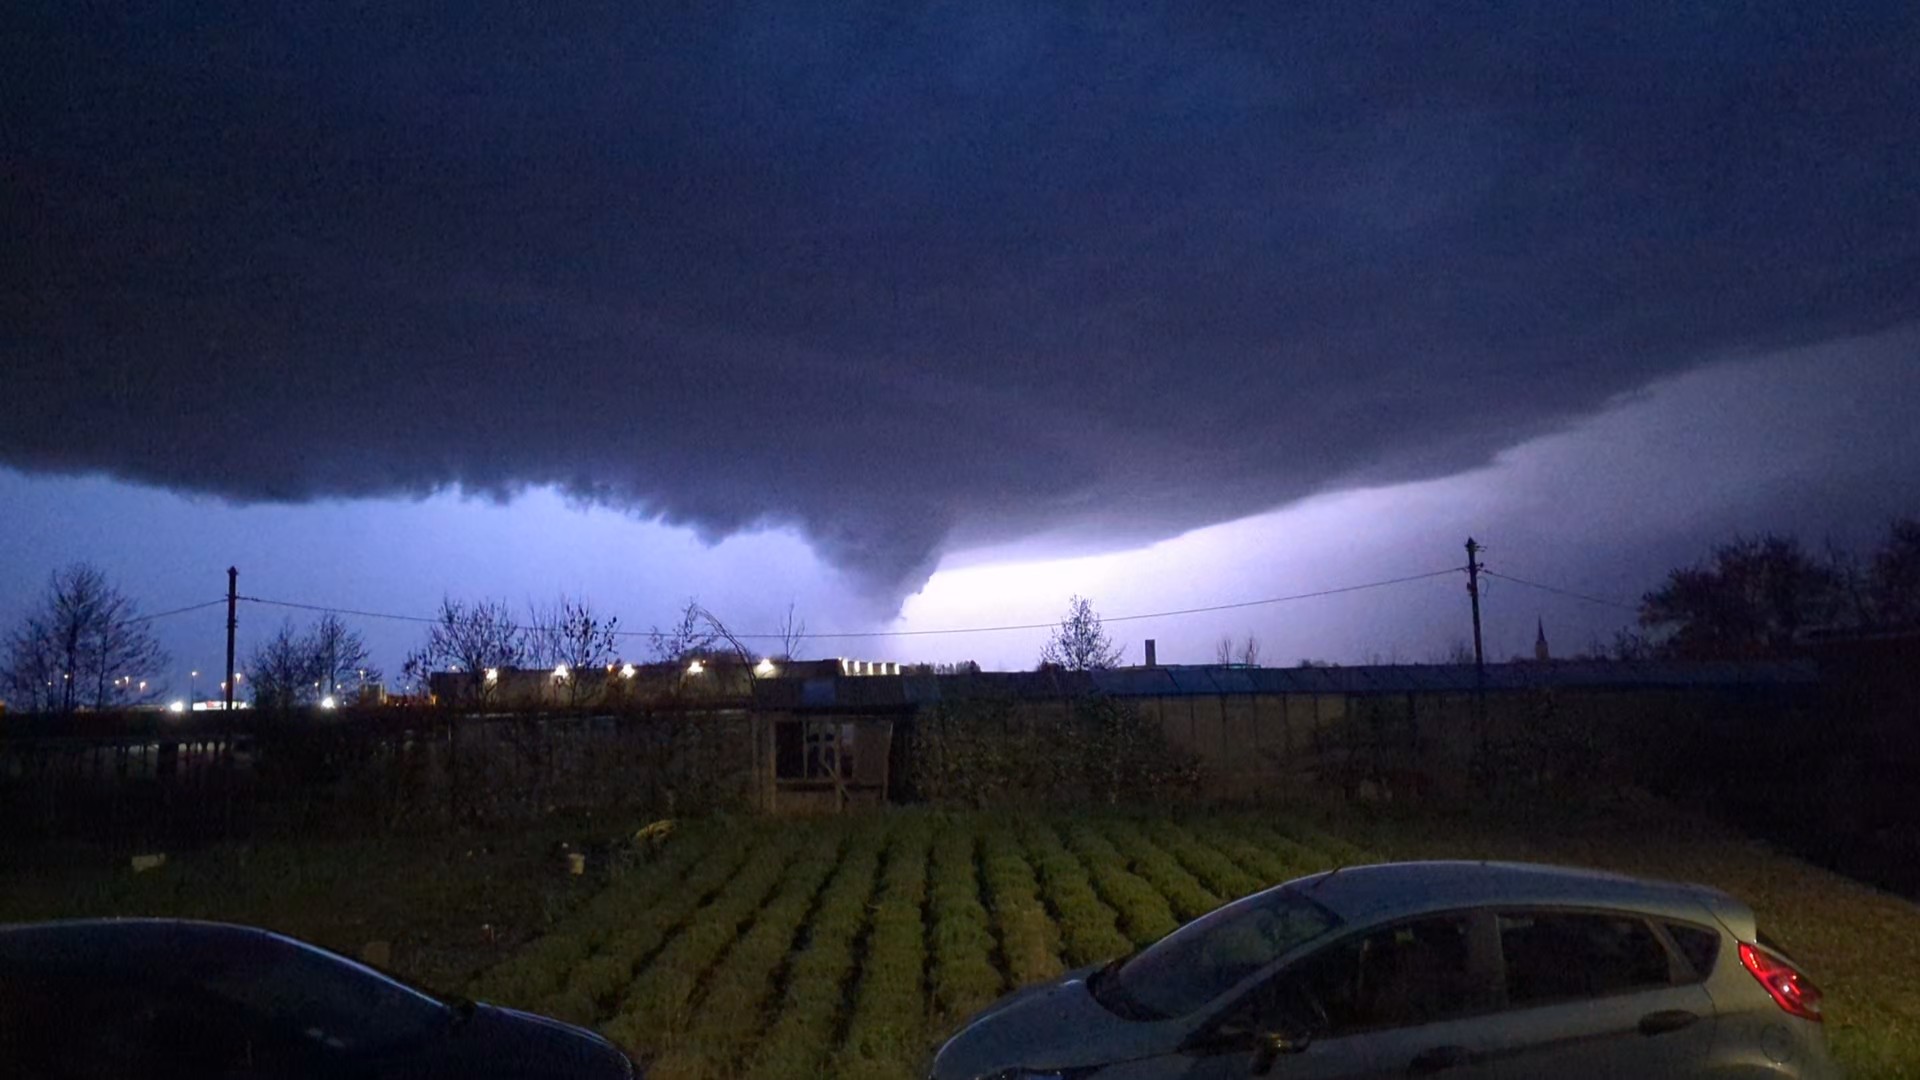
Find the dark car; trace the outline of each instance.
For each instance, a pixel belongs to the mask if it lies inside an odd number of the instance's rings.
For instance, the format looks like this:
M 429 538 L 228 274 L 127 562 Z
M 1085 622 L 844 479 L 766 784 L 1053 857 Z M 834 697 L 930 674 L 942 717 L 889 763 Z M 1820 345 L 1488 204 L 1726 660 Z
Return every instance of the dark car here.
M 1838 1075 L 1826 1051 L 1819 992 L 1791 960 L 1761 935 L 1748 906 L 1717 890 L 1558 867 L 1491 863 L 1433 862 L 1356 867 L 1315 875 L 1244 898 L 1196 920 L 1126 961 L 1017 992 L 982 1013 L 940 1049 L 932 1080 L 1221 1080 L 1260 1075 L 1282 1080 L 1354 1080 L 1435 1074 L 1462 1080 L 1607 1080 L 1634 1077 L 1830 1079 Z
M 99 1078 L 167 1077 L 392 1080 L 487 1077 L 514 1080 L 631 1078 L 636 1072 L 623 1052 L 595 1033 L 535 1015 L 430 994 L 360 963 L 275 933 L 248 927 L 180 920 L 111 918 L 0 926 L 0 1077 Z

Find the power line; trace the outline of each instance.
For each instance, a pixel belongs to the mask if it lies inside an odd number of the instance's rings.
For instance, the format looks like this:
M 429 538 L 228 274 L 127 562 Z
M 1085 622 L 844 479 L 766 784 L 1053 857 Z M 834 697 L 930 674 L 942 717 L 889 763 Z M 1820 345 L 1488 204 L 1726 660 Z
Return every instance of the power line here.
M 126 621 L 130 623 L 146 622 L 186 613 L 225 603 L 225 597 L 209 601 L 148 615 L 139 616 Z
M 1483 568 L 1482 574 L 1536 589 L 1599 605 L 1638 612 L 1638 605 L 1629 604 L 1544 584 Z
M 1102 623 L 1118 623 L 1240 609 L 1353 593 L 1435 578 L 1461 572 L 1457 566 L 1425 573 L 1281 596 L 1172 610 L 1103 617 Z M 1031 630 L 1054 629 L 1056 622 L 931 629 L 822 633 L 808 632 L 805 637 L 811 639 L 867 639 L 974 634 Z M 271 606 L 422 624 L 438 624 L 441 619 L 243 596 L 239 600 Z M 742 640 L 784 640 L 788 635 L 769 633 L 731 633 L 732 637 Z M 648 638 L 657 636 L 650 631 L 616 631 L 614 636 Z M 521 631 L 529 627 L 507 624 L 502 629 Z

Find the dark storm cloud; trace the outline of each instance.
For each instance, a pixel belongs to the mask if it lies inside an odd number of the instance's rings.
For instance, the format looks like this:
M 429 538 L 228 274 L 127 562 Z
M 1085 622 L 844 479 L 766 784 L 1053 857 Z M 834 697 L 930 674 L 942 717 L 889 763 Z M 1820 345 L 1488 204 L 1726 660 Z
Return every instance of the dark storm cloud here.
M 942 545 L 1079 522 L 1147 534 L 1242 515 L 1345 480 L 1402 478 L 1458 468 L 1706 356 L 1862 332 L 1920 315 L 1920 16 L 1913 5 L 1521 5 L 1462 14 L 1448 5 L 1069 14 L 1064 7 L 881 4 L 800 12 L 792 5 L 513 6 L 184 5 L 96 22 L 103 9 L 55 5 L 8 38 L 6 370 L 0 460 L 35 470 L 88 471 L 249 501 L 424 492 L 452 483 L 500 494 L 543 482 L 720 534 L 757 522 L 798 523 L 829 557 L 883 587 L 916 584 Z

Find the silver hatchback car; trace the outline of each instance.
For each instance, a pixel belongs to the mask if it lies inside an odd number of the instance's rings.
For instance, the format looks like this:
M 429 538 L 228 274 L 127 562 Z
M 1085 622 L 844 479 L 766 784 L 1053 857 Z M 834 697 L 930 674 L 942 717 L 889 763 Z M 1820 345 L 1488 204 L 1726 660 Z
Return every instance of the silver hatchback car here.
M 1292 881 L 1221 907 L 1125 960 L 1015 992 L 981 1013 L 939 1050 L 931 1070 L 934 1080 L 1217 1080 L 1261 1075 L 1290 1080 L 1440 1076 L 1450 1080 L 1595 1080 L 1630 1077 L 1757 1077 L 1816 1080 L 1839 1076 L 1825 1048 L 1820 993 L 1792 960 L 1760 934 L 1750 908 L 1718 890 L 1576 869 L 1509 863 L 1424 862 L 1349 867 Z

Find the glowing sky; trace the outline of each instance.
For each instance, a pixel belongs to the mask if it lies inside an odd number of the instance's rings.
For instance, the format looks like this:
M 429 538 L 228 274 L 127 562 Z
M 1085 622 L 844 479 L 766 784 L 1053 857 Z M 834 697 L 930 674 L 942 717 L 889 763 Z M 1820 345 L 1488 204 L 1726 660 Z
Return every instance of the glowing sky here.
M 1085 594 L 1114 616 L 1298 593 L 1459 565 L 1468 532 L 1488 544 L 1487 565 L 1515 575 L 1630 603 L 1664 571 L 1736 531 L 1793 530 L 1812 541 L 1867 542 L 1892 514 L 1920 507 L 1920 434 L 1911 403 L 1920 400 L 1920 332 L 1911 330 L 1715 364 L 1656 383 L 1563 430 L 1515 444 L 1484 466 L 1429 480 L 1327 492 L 1281 508 L 1142 545 L 1098 545 L 1079 535 L 952 551 L 898 611 L 860 591 L 793 530 L 751 531 L 711 544 L 685 529 L 535 491 L 506 502 L 456 496 L 243 506 L 97 478 L 47 478 L 0 471 L 1 620 L 11 624 L 48 570 L 66 559 L 97 561 L 153 612 L 219 596 L 231 562 L 247 595 L 408 614 L 429 614 L 441 595 L 502 597 L 518 605 L 566 592 L 586 596 L 636 630 L 667 621 L 678 603 L 693 595 L 745 631 L 769 629 L 791 600 L 815 631 L 951 628 L 1054 620 L 1071 592 Z M 1114 624 L 1110 629 L 1137 662 L 1142 637 L 1156 637 L 1161 662 L 1206 662 L 1220 634 L 1260 636 L 1268 662 L 1432 659 L 1468 636 L 1463 583 L 1447 578 L 1368 592 L 1237 611 Z M 1498 658 L 1530 650 L 1537 617 L 1564 654 L 1630 620 L 1632 614 L 1492 581 L 1487 594 L 1488 649 Z M 990 667 L 1031 667 L 1044 634 L 1031 632 L 811 642 L 807 654 L 915 661 L 977 660 Z M 219 669 L 223 612 L 211 609 L 157 623 L 183 692 L 187 669 Z M 354 618 L 390 672 L 419 637 L 417 626 Z M 241 655 L 284 618 L 310 615 L 242 607 Z

